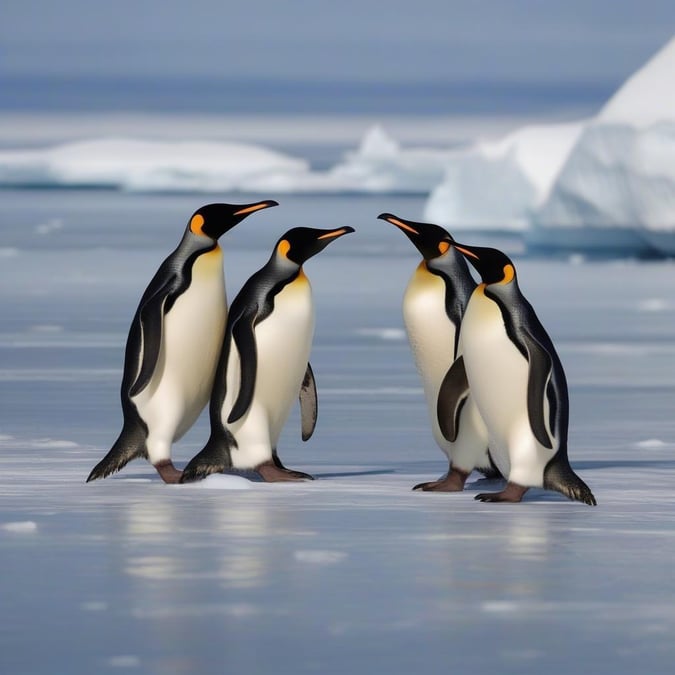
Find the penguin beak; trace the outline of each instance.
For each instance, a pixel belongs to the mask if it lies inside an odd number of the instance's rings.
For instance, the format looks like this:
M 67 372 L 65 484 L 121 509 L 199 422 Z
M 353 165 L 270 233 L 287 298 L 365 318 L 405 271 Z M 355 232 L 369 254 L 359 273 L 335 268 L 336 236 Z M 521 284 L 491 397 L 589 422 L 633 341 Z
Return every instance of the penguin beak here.
M 336 238 L 355 231 L 353 227 L 343 227 L 338 229 L 337 229 L 322 235 L 318 237 L 318 240 L 322 240 Z
M 457 250 L 464 255 L 474 259 L 476 260 L 480 260 L 479 256 L 477 255 L 473 252 L 466 248 L 455 243 L 454 245 Z
M 421 234 L 409 224 L 403 220 L 391 214 L 383 213 L 378 216 L 378 218 L 386 221 L 396 226 L 405 232 L 415 235 Z
M 278 206 L 278 201 L 270 200 L 263 201 L 247 205 L 242 205 L 238 210 L 233 213 L 233 216 L 244 217 L 256 211 L 257 211 L 275 206 Z

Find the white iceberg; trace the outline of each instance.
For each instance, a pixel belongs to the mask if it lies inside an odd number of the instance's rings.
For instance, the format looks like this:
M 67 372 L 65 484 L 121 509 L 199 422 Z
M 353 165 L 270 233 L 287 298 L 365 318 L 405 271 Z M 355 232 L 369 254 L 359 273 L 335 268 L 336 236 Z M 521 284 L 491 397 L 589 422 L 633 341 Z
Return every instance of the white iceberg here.
M 346 155 L 343 161 L 325 171 L 312 171 L 309 161 L 257 145 L 219 141 L 166 141 L 123 138 L 106 138 L 68 143 L 49 148 L 0 151 L 0 184 L 10 186 L 99 187 L 135 191 L 169 192 L 330 193 L 426 193 L 441 179 L 449 151 L 432 149 L 404 149 L 379 126 L 374 126 L 366 132 L 358 149 Z
M 533 216 L 533 226 L 527 237 L 529 245 L 560 248 L 621 250 L 638 254 L 654 248 L 669 254 L 675 254 L 675 37 L 644 66 L 628 79 L 583 131 L 551 189 L 549 196 Z
M 453 154 L 451 150 L 424 148 L 401 148 L 398 142 L 388 135 L 381 126 L 375 125 L 365 134 L 357 151 L 347 154 L 344 161 L 331 169 L 327 175 L 329 183 L 348 191 L 382 193 L 426 193 L 441 180 L 446 166 Z
M 466 149 L 454 152 L 448 159 L 444 180 L 431 192 L 425 208 L 425 219 L 455 229 L 523 230 L 527 226 L 530 214 L 546 196 L 551 185 L 583 128 L 582 122 L 526 126 L 497 141 L 477 143 Z
M 281 177 L 304 175 L 310 170 L 307 161 L 254 145 L 222 142 L 179 142 L 110 138 L 70 143 L 45 149 L 10 150 L 0 152 L 0 183 L 10 185 L 93 186 L 145 191 L 191 191 L 214 192 L 245 190 L 251 185 L 279 181 Z

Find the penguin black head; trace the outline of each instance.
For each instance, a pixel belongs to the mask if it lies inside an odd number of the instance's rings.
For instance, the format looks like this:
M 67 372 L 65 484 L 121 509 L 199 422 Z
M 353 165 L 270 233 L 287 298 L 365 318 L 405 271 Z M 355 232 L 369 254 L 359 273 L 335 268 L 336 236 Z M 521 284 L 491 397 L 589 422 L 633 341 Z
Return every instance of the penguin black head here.
M 210 204 L 200 207 L 191 217 L 187 228 L 195 235 L 207 236 L 212 239 L 216 240 L 252 213 L 267 208 L 278 205 L 278 201 L 266 200 L 260 202 L 239 205 L 220 203 Z
M 341 236 L 356 231 L 351 227 L 343 227 L 335 229 L 322 229 L 299 227 L 287 231 L 278 241 L 275 249 L 276 254 L 300 266 L 307 260 L 321 251 L 333 241 Z
M 479 273 L 483 282 L 487 284 L 507 284 L 514 280 L 516 276 L 515 268 L 512 262 L 506 254 L 496 249 L 492 248 L 472 246 L 456 243 L 454 243 L 455 248 L 464 255 L 467 260 Z
M 388 213 L 381 213 L 378 218 L 386 221 L 398 227 L 410 240 L 416 247 L 427 262 L 446 253 L 454 242 L 452 236 L 443 228 L 434 224 L 411 221 L 403 219 Z

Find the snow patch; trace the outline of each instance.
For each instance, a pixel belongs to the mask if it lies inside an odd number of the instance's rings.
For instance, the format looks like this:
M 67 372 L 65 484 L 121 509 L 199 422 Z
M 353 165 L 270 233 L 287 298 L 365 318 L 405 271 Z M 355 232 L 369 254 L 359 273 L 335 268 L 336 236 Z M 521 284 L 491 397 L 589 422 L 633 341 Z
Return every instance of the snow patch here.
M 246 490 L 251 489 L 253 485 L 251 481 L 241 476 L 230 474 L 211 474 L 202 480 L 191 483 L 186 483 L 185 485 L 204 489 L 227 490 Z
M 672 309 L 673 305 L 670 301 L 662 298 L 650 298 L 639 303 L 638 307 L 640 311 L 647 312 L 663 312 Z
M 8 532 L 17 533 L 32 533 L 37 531 L 37 524 L 33 521 L 20 521 L 16 522 L 11 522 L 0 525 L 0 528 Z
M 357 331 L 358 335 L 366 337 L 374 337 L 386 341 L 400 341 L 406 339 L 406 334 L 404 329 L 400 328 L 388 328 L 364 328 Z
M 294 559 L 299 562 L 304 563 L 320 565 L 328 565 L 340 563 L 347 558 L 347 553 L 341 551 L 319 550 L 299 550 L 294 553 Z
M 634 447 L 641 449 L 662 449 L 668 447 L 669 444 L 659 439 L 654 438 L 652 439 L 648 439 L 635 443 Z
M 122 655 L 109 658 L 107 663 L 110 667 L 119 668 L 135 668 L 140 667 L 141 663 L 140 658 L 136 656 L 130 655 Z
M 47 438 L 42 439 L 37 439 L 33 441 L 34 448 L 55 449 L 70 449 L 79 447 L 77 443 L 65 440 L 55 440 Z

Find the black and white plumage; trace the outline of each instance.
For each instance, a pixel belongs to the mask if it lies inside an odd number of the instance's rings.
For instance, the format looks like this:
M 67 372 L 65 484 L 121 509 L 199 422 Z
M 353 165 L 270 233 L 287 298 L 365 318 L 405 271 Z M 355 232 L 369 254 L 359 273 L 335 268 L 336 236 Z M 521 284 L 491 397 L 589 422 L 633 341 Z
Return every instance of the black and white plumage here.
M 211 433 L 207 444 L 186 466 L 182 480 L 186 482 L 229 469 L 254 470 L 266 481 L 292 480 L 312 477 L 306 474 L 286 469 L 278 458 L 277 443 L 294 401 L 300 397 L 303 441 L 313 434 L 317 411 L 316 388 L 309 360 L 314 328 L 314 308 L 311 287 L 302 267 L 304 262 L 341 236 L 354 231 L 350 226 L 336 229 L 294 228 L 285 233 L 277 243 L 268 262 L 246 282 L 231 305 L 210 404 Z
M 532 307 L 520 290 L 513 262 L 502 252 L 491 248 L 477 247 L 456 243 L 456 247 L 477 270 L 482 280 L 471 295 L 463 320 L 460 341 L 469 388 L 488 430 L 491 457 L 508 482 L 506 488 L 500 492 L 479 494 L 476 498 L 482 501 L 519 501 L 528 487 L 541 487 L 557 491 L 571 499 L 595 506 L 596 501 L 590 489 L 572 470 L 567 456 L 569 413 L 568 389 L 563 367 L 552 342 Z
M 191 216 L 180 244 L 162 263 L 144 293 L 132 321 L 126 345 L 121 401 L 124 418 L 123 429 L 113 447 L 91 472 L 87 481 L 103 478 L 119 470 L 135 457 L 145 457 L 153 464 L 165 482 L 178 482 L 181 473 L 173 467 L 170 448 L 193 424 L 208 401 L 225 328 L 227 308 L 222 251 L 218 243 L 218 238 L 252 213 L 278 204 L 269 200 L 245 205 L 211 204 L 202 207 Z

